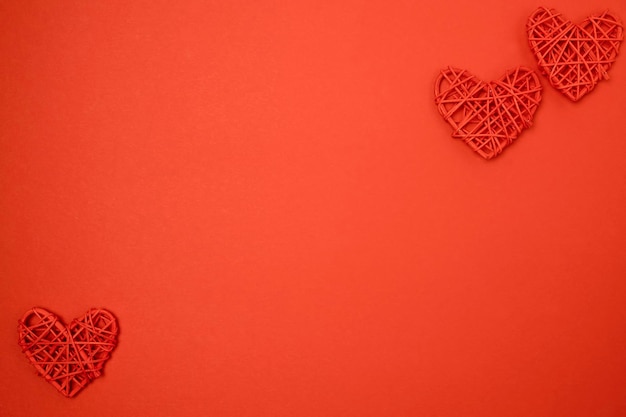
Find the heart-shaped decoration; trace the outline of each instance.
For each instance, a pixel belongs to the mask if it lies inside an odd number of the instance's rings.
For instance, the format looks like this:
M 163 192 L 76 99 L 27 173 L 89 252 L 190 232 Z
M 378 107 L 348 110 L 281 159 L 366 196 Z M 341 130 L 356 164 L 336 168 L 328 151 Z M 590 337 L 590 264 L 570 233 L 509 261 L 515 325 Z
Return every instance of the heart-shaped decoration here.
M 531 126 L 534 114 L 541 100 L 541 87 L 537 74 L 530 69 L 522 67 L 509 70 L 498 81 L 484 82 L 465 70 L 450 67 L 441 71 L 435 82 L 435 102 L 440 113 L 453 129 L 452 137 L 461 139 L 483 158 L 490 159 L 500 154 L 504 148 L 511 144 L 525 128 Z
M 19 336 L 18 342 L 27 357 L 41 375 L 59 391 L 67 397 L 73 397 L 90 382 L 101 375 L 103 367 L 117 343 L 118 326 L 115 318 L 110 312 L 100 309 L 91 309 L 83 316 L 74 320 L 67 326 L 62 323 L 56 315 L 42 308 L 33 308 L 27 312 L 19 322 L 18 330 Z
M 573 101 L 577 101 L 592 90 L 600 80 L 609 78 L 608 71 L 617 57 L 620 45 L 623 38 L 623 27 L 618 18 L 607 11 L 599 15 L 589 17 L 580 24 L 573 23 L 554 10 L 541 7 L 530 16 L 527 23 L 528 38 L 530 46 L 537 59 L 540 69 L 548 78 L 551 84 Z

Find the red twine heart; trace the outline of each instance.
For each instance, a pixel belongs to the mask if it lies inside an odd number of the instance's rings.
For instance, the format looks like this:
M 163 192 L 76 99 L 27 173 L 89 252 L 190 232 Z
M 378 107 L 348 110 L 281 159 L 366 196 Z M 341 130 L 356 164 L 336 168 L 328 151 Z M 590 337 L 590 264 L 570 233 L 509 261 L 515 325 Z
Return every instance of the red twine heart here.
M 101 375 L 103 367 L 117 343 L 118 326 L 115 318 L 110 312 L 100 309 L 90 309 L 83 317 L 72 320 L 69 326 L 64 325 L 56 315 L 42 308 L 33 308 L 27 312 L 19 322 L 18 330 L 19 336 L 18 342 L 27 357 L 41 375 L 66 397 L 73 397 L 90 382 Z
M 539 66 L 543 73 L 547 75 L 550 83 L 573 101 L 577 101 L 592 90 L 601 79 L 609 79 L 608 71 L 618 55 L 619 47 L 623 38 L 623 27 L 618 18 L 608 11 L 596 16 L 590 16 L 579 25 L 565 19 L 556 11 L 541 7 L 530 16 L 527 23 L 528 38 L 530 46 L 538 61 Z
M 441 71 L 435 83 L 435 102 L 440 113 L 454 129 L 452 136 L 461 139 L 483 158 L 490 159 L 501 153 L 505 147 L 511 144 L 525 128 L 531 126 L 534 114 L 541 100 L 541 87 L 537 74 L 528 68 L 520 67 L 508 71 L 498 80 L 487 83 L 479 80 L 467 71 L 450 67 Z

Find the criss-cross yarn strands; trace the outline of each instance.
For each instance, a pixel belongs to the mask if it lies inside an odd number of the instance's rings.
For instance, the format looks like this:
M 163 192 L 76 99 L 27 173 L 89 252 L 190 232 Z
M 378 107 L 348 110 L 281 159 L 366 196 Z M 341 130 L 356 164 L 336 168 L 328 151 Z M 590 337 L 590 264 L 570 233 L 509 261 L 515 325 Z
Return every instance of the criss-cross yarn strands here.
M 600 80 L 609 78 L 608 72 L 618 54 L 620 45 L 623 38 L 623 27 L 618 18 L 607 11 L 599 15 L 589 17 L 578 25 L 573 23 L 554 10 L 541 7 L 530 16 L 527 23 L 527 28 L 530 47 L 538 60 L 538 64 L 542 72 L 547 75 L 549 82 L 571 100 L 577 101 L 592 90 Z
M 118 327 L 116 319 L 110 312 L 100 309 L 90 309 L 83 317 L 73 320 L 69 326 L 65 326 L 56 315 L 42 308 L 33 308 L 27 312 L 19 322 L 18 330 L 19 334 L 19 343 L 27 357 L 41 375 L 66 397 L 73 397 L 91 381 L 101 375 L 104 364 L 109 357 L 117 342 Z
M 511 144 L 525 128 L 531 126 L 534 114 L 541 100 L 541 85 L 535 72 L 527 68 L 519 67 L 508 71 L 498 81 L 484 82 L 465 70 L 450 67 L 441 71 L 435 83 L 435 102 L 440 113 L 453 129 L 452 137 L 461 139 L 483 158 L 490 159 L 500 154 L 504 148 Z

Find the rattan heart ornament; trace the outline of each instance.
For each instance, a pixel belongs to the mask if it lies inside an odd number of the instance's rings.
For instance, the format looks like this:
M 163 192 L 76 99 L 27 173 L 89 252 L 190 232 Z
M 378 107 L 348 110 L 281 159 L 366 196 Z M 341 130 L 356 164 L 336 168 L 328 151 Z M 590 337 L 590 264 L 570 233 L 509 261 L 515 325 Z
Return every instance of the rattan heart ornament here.
M 529 68 L 520 67 L 507 71 L 498 81 L 484 82 L 465 70 L 450 67 L 441 71 L 435 82 L 435 102 L 440 113 L 453 129 L 452 137 L 461 139 L 483 158 L 490 159 L 498 155 L 517 138 L 522 131 L 531 125 L 534 114 L 541 100 L 541 87 L 537 74 Z
M 614 15 L 608 12 L 589 17 L 580 24 L 573 23 L 554 10 L 541 7 L 530 16 L 527 23 L 528 38 L 530 46 L 537 59 L 540 69 L 548 78 L 550 83 L 572 101 L 577 101 L 594 89 L 599 81 L 609 78 L 608 73 L 618 54 L 620 45 L 623 38 L 623 27 L 618 18 Z
M 68 325 L 63 324 L 56 315 L 42 308 L 33 308 L 27 312 L 19 322 L 18 330 L 19 336 L 18 342 L 26 356 L 36 369 L 38 374 L 42 376 L 66 397 L 73 397 L 93 380 L 101 376 L 104 365 L 117 343 L 118 326 L 115 318 L 110 312 L 100 309 L 90 309 L 82 317 L 75 319 Z

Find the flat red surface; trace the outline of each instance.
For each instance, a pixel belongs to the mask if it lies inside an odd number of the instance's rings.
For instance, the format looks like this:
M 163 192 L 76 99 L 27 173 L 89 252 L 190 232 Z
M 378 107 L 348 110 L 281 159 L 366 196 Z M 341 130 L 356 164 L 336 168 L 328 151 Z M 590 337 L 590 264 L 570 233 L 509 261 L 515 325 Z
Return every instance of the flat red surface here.
M 543 79 L 544 97 L 531 127 L 495 161 L 484 161 L 454 138 L 434 105 L 433 82 L 440 68 L 455 64 L 488 81 L 521 64 L 537 68 L 525 36 L 526 17 L 540 4 L 523 0 L 501 1 L 149 1 L 3 1 L 0 11 L 0 417 L 225 416 L 621 417 L 626 415 L 626 124 L 626 50 L 612 67 L 611 77 L 578 103 L 570 102 Z M 120 319 L 120 341 L 102 376 L 71 401 L 65 398 L 35 373 L 17 345 L 17 320 L 32 306 L 44 306 L 69 321 L 92 307 L 106 307 Z M 626 20 L 626 4 L 620 0 L 604 2 L 553 0 L 550 5 L 577 21 L 606 7 Z

